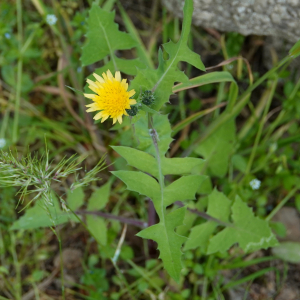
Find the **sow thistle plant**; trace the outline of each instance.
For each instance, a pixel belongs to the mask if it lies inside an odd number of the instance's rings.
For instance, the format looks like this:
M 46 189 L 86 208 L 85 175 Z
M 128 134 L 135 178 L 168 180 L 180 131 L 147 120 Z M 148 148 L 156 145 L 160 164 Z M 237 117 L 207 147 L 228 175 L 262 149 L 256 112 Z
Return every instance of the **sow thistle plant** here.
M 84 46 L 81 59 L 84 66 L 104 60 L 105 64 L 88 77 L 85 96 L 93 101 L 88 107 L 88 112 L 96 112 L 94 119 L 104 121 L 111 118 L 114 124 L 117 122 L 125 127 L 123 119 L 129 115 L 135 141 L 131 146 L 111 146 L 131 166 L 138 171 L 117 170 L 111 173 L 126 184 L 128 190 L 134 191 L 151 199 L 159 219 L 158 223 L 143 230 L 137 234 L 141 238 L 154 240 L 157 244 L 165 269 L 174 280 L 179 281 L 182 268 L 182 250 L 201 248 L 202 252 L 208 254 L 226 251 L 236 243 L 246 252 L 274 246 L 277 242 L 266 221 L 255 216 L 250 208 L 236 194 L 231 200 L 216 189 L 208 195 L 207 222 L 195 226 L 189 225 L 190 233 L 185 236 L 179 233 L 179 227 L 187 222 L 187 206 L 177 208 L 174 202 L 194 200 L 197 193 L 201 193 L 202 184 L 211 180 L 206 174 L 213 174 L 221 177 L 227 172 L 229 155 L 232 149 L 232 140 L 235 136 L 234 111 L 238 92 L 236 83 L 229 72 L 216 72 L 189 79 L 178 67 L 180 62 L 188 63 L 202 71 L 206 71 L 199 55 L 191 50 L 187 45 L 192 20 L 193 0 L 186 0 L 184 4 L 184 18 L 180 40 L 176 43 L 171 41 L 163 45 L 158 54 L 158 66 L 155 70 L 150 58 L 131 26 L 127 26 L 131 34 L 119 31 L 118 26 L 114 21 L 114 12 L 108 12 L 94 4 L 90 11 L 88 22 L 87 40 Z M 180 123 L 173 132 L 167 115 L 163 115 L 160 111 L 173 93 L 209 83 L 231 82 L 230 97 L 226 110 L 219 116 L 224 125 L 211 129 L 211 138 L 207 138 L 194 152 L 207 160 L 193 157 L 175 158 L 168 158 L 168 152 L 173 135 L 185 126 Z M 139 58 L 128 60 L 116 56 L 116 51 L 136 48 Z M 126 79 L 121 79 L 121 74 L 135 76 L 128 86 Z M 177 180 L 167 184 L 166 175 L 177 175 Z M 122 15 L 130 23 L 121 6 L 120 8 Z M 202 116 L 198 114 L 191 122 Z M 248 95 L 243 101 L 248 101 Z

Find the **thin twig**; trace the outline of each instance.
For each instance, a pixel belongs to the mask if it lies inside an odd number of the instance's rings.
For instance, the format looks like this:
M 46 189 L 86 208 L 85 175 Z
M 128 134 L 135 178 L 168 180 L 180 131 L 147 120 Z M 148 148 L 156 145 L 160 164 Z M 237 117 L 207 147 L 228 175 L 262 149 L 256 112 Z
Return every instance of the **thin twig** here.
M 57 269 L 54 269 L 48 278 L 47 278 L 39 284 L 37 286 L 38 290 L 41 291 L 45 290 L 53 281 L 53 280 L 55 277 L 59 272 L 59 268 L 55 268 Z M 35 295 L 35 292 L 33 288 L 32 290 L 31 290 L 22 296 L 22 300 L 28 300 L 32 299 Z
M 78 210 L 74 213 L 81 215 L 85 215 L 86 214 L 90 215 L 94 215 L 102 217 L 108 219 L 116 220 L 126 224 L 130 224 L 139 227 L 144 228 L 148 227 L 148 223 L 146 221 L 142 221 L 134 219 L 126 218 L 108 213 L 106 213 L 99 211 L 92 211 Z
M 215 218 L 211 216 L 206 213 L 200 211 L 196 209 L 193 209 L 187 208 L 187 210 L 209 221 L 213 221 L 223 226 L 229 227 L 232 226 L 230 223 L 227 223 Z M 185 206 L 185 204 L 180 201 L 176 201 L 174 204 L 181 207 Z

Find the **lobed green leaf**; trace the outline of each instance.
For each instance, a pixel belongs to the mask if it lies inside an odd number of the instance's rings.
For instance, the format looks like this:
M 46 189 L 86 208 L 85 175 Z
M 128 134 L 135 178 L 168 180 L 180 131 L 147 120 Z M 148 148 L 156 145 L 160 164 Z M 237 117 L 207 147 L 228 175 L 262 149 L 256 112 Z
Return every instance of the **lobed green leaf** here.
M 88 201 L 87 210 L 89 211 L 93 211 L 100 210 L 105 207 L 109 199 L 110 192 L 111 188 L 111 183 L 110 181 L 105 184 L 92 193 L 92 194 Z
M 194 249 L 200 247 L 205 251 L 208 245 L 209 239 L 219 224 L 211 220 L 204 223 L 196 226 L 191 229 L 191 232 L 185 245 L 184 250 Z M 208 205 L 207 214 L 211 216 L 224 222 L 228 222 L 229 220 L 230 210 L 231 206 L 231 202 L 223 193 L 219 192 L 215 189 L 208 197 Z
M 141 172 L 131 171 L 112 171 L 111 173 L 120 179 L 127 185 L 127 189 L 137 192 L 143 195 L 145 195 L 152 199 L 153 201 L 159 197 L 160 193 L 160 189 L 159 185 L 155 179 L 146 174 Z
M 212 135 L 201 143 L 195 150 L 196 154 L 203 156 L 205 159 L 205 163 L 207 167 L 211 174 L 219 177 L 223 177 L 227 173 L 229 160 L 230 155 L 233 150 L 235 139 L 235 124 L 234 119 L 226 123 L 212 134 Z
M 195 195 L 200 186 L 202 181 L 206 178 L 206 176 L 200 175 L 191 175 L 187 176 L 184 176 L 175 181 L 169 185 L 164 189 L 164 206 L 168 206 L 172 204 L 176 201 L 180 201 L 191 200 L 195 199 Z
M 82 188 L 80 187 L 73 191 L 69 190 L 67 192 L 67 202 L 69 207 L 74 211 L 78 209 L 79 207 L 83 205 L 84 201 L 84 193 Z
M 137 236 L 148 239 L 151 239 L 157 242 L 160 253 L 160 258 L 162 259 L 165 268 L 169 274 L 175 281 L 179 282 L 182 267 L 181 258 L 182 254 L 181 249 L 182 245 L 186 239 L 185 237 L 179 235 L 174 231 L 176 227 L 182 225 L 183 220 L 185 215 L 186 208 L 184 207 L 172 212 L 166 215 L 164 224 L 160 223 L 147 228 L 138 233 Z
M 121 146 L 110 146 L 126 160 L 128 164 L 144 172 L 148 173 L 157 178 L 158 176 L 158 169 L 157 167 L 155 158 L 151 155 L 147 153 L 133 148 Z
M 162 51 L 160 48 L 158 55 L 159 64 L 157 70 L 147 69 L 139 70 L 137 75 L 130 85 L 137 91 L 152 90 L 155 94 L 156 100 L 152 107 L 153 109 L 158 111 L 162 106 L 162 105 L 169 100 L 169 96 L 173 93 L 172 89 L 175 82 L 189 83 L 186 75 L 178 69 L 178 62 L 183 61 L 188 62 L 197 68 L 204 71 L 205 69 L 203 64 L 199 55 L 193 52 L 188 48 L 187 43 L 191 24 L 193 8 L 193 0 L 185 0 L 183 26 L 181 37 L 176 44 L 171 41 L 163 45 L 165 51 L 169 56 L 168 60 L 164 60 Z
M 10 230 L 31 229 L 50 227 L 54 225 L 48 213 L 44 207 L 43 199 L 36 200 L 36 201 L 34 206 L 26 209 L 24 215 L 14 222 L 10 228 Z M 74 215 L 61 210 L 59 203 L 56 197 L 52 194 L 52 199 L 54 206 L 48 206 L 48 209 L 56 225 L 62 224 L 67 222 L 71 220 L 75 222 L 78 222 L 77 218 Z
M 96 62 L 101 60 L 109 54 L 114 65 L 117 69 L 116 57 L 113 51 L 119 50 L 130 49 L 136 46 L 136 41 L 128 33 L 122 32 L 118 30 L 118 25 L 114 22 L 115 12 L 109 12 L 101 8 L 95 4 L 93 4 L 89 15 L 88 22 L 87 43 L 83 46 L 82 51 L 82 55 L 81 59 L 84 66 L 89 65 Z
M 107 243 L 107 226 L 105 222 L 102 218 L 96 216 L 88 215 L 86 217 L 86 221 L 87 227 L 96 239 L 99 244 L 105 246 Z
M 272 247 L 278 244 L 278 243 L 268 224 L 268 222 L 259 218 L 254 216 L 251 208 L 250 208 L 237 196 L 235 201 L 232 207 L 232 212 L 233 226 L 226 228 L 212 238 L 211 239 L 208 247 L 207 254 L 211 254 L 219 251 L 223 252 L 227 251 L 230 247 L 236 243 L 239 243 L 239 246 L 246 252 L 258 250 L 258 249 Z
M 163 175 L 181 175 L 190 174 L 195 167 L 200 166 L 204 164 L 204 160 L 203 160 L 199 158 L 192 158 L 188 157 L 182 158 L 170 158 L 162 157 L 161 160 L 162 167 L 162 171 Z

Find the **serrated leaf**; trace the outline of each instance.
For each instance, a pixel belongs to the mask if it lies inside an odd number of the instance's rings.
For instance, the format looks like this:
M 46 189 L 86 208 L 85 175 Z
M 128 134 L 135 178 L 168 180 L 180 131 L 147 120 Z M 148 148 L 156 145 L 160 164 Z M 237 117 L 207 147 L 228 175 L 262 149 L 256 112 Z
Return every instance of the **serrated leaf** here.
M 196 166 L 203 165 L 204 161 L 204 160 L 197 158 L 188 158 L 190 157 L 182 158 L 170 158 L 162 157 L 161 159 L 163 176 L 164 175 L 182 175 L 191 173 L 192 171 Z
M 187 236 L 188 234 L 188 233 L 193 225 L 194 222 L 197 217 L 197 216 L 194 212 L 188 211 L 186 211 L 184 221 L 183 219 L 183 224 L 177 227 L 176 232 L 178 234 L 183 236 Z
M 250 208 L 237 196 L 235 201 L 232 207 L 232 218 L 233 222 L 232 227 L 228 227 L 223 230 L 212 238 L 209 243 L 207 254 L 211 254 L 219 251 L 223 252 L 227 250 L 236 243 L 246 252 L 253 251 L 263 248 L 265 249 L 277 245 L 277 241 L 268 224 L 268 222 L 259 218 L 254 216 L 251 208 Z
M 69 207 L 74 211 L 78 209 L 79 207 L 83 205 L 84 201 L 84 193 L 82 188 L 80 187 L 73 191 L 69 190 L 67 192 L 67 202 Z
M 172 204 L 176 201 L 180 201 L 191 200 L 195 199 L 195 195 L 202 182 L 206 176 L 200 175 L 191 175 L 187 176 L 184 176 L 175 181 L 169 185 L 164 189 L 164 206 L 167 206 Z
M 153 122 L 157 135 L 158 141 L 159 141 L 158 145 L 160 154 L 162 157 L 166 153 L 169 148 L 169 146 L 173 139 L 171 137 L 171 129 L 170 124 L 168 120 L 168 115 L 161 115 L 157 114 L 153 116 Z M 145 118 L 140 118 L 135 124 L 135 128 L 136 136 L 138 140 L 138 147 L 139 149 L 148 153 L 155 157 L 156 153 L 152 138 L 149 133 L 148 124 L 148 120 Z
M 93 211 L 100 210 L 105 207 L 109 199 L 110 191 L 111 187 L 111 183 L 110 181 L 105 184 L 92 193 L 92 194 L 88 201 L 87 210 L 89 211 Z
M 182 225 L 185 213 L 186 208 L 183 207 L 172 212 L 166 215 L 165 222 L 165 226 L 161 223 L 154 225 L 143 230 L 137 234 L 137 236 L 148 239 L 151 239 L 157 242 L 160 253 L 160 258 L 163 260 L 164 266 L 167 271 L 174 280 L 178 282 L 180 278 L 180 273 L 182 268 L 181 259 L 182 254 L 181 249 L 182 245 L 186 239 L 185 237 L 179 235 L 174 231 L 176 227 Z
M 131 171 L 112 171 L 111 173 L 120 179 L 127 185 L 127 189 L 137 192 L 143 195 L 145 195 L 152 199 L 153 201 L 159 197 L 160 193 L 160 189 L 159 185 L 155 179 L 146 174 L 141 172 Z
M 145 66 L 138 58 L 134 59 L 124 59 L 116 57 L 114 59 L 115 63 L 111 60 L 102 67 L 95 70 L 95 73 L 101 76 L 102 76 L 102 73 L 106 73 L 108 69 L 109 70 L 113 73 L 118 70 L 114 67 L 117 66 L 119 71 L 120 69 L 123 73 L 134 76 L 137 74 L 137 69 L 140 68 L 144 68 Z M 92 74 L 87 78 L 94 80 L 94 78 Z
M 197 191 L 197 194 L 210 194 L 213 190 L 211 179 L 210 177 L 206 177 L 203 181 L 200 187 Z M 192 172 L 193 174 L 197 174 L 199 172 Z
M 89 15 L 88 22 L 87 43 L 83 46 L 82 51 L 82 55 L 81 59 L 84 66 L 94 63 L 101 60 L 109 54 L 112 61 L 116 58 L 114 51 L 118 50 L 131 49 L 136 45 L 136 41 L 128 34 L 124 32 L 118 31 L 118 25 L 114 22 L 115 12 L 109 12 L 101 8 L 95 4 L 93 4 Z M 115 61 L 114 65 L 117 63 Z
M 235 124 L 233 120 L 226 123 L 212 134 L 212 135 L 201 143 L 195 150 L 196 153 L 204 157 L 206 162 L 205 162 L 208 169 L 212 175 L 220 177 L 224 177 L 227 172 L 228 168 L 229 158 L 231 153 L 233 149 L 235 138 Z
M 121 146 L 111 146 L 114 150 L 124 158 L 125 158 L 128 164 L 142 171 L 150 174 L 154 176 L 154 177 L 158 177 L 158 169 L 156 163 L 156 159 L 151 155 L 142 151 L 133 148 Z
M 153 114 L 157 114 L 159 113 L 155 110 L 154 110 L 148 106 L 142 103 L 141 105 L 141 109 L 146 112 Z
M 100 218 L 96 216 L 88 215 L 86 216 L 86 220 L 87 226 L 88 228 L 96 239 L 98 243 L 105 246 L 107 243 L 107 227 L 105 221 L 101 218 Z
M 208 221 L 204 223 L 196 226 L 191 229 L 191 232 L 185 245 L 184 250 L 194 249 L 199 247 L 203 249 L 204 252 L 207 247 L 209 239 L 219 224 L 213 221 Z M 219 192 L 215 189 L 208 197 L 208 205 L 207 214 L 220 220 L 224 222 L 228 222 L 229 217 L 230 213 L 231 202 L 223 193 Z
M 272 247 L 272 252 L 274 255 L 287 262 L 294 263 L 300 263 L 300 243 L 296 242 L 281 242 L 280 245 L 273 248 Z
M 13 224 L 10 228 L 10 230 L 29 229 L 33 229 L 54 226 L 47 212 L 43 206 L 44 204 L 42 200 L 37 200 L 34 206 L 26 209 L 25 214 L 16 221 Z M 62 211 L 60 207 L 59 203 L 56 197 L 52 195 L 52 200 L 54 204 L 54 207 L 49 206 L 49 210 L 54 220 L 56 225 L 62 224 L 67 222 L 71 220 L 75 222 L 78 222 L 77 218 L 72 214 Z
M 163 46 L 166 52 L 169 56 L 168 60 L 164 60 L 162 51 L 160 48 L 158 56 L 159 64 L 157 70 L 147 69 L 140 70 L 131 84 L 131 88 L 134 88 L 139 94 L 140 90 L 153 90 L 156 97 L 156 100 L 152 107 L 153 109 L 158 111 L 164 103 L 168 101 L 169 97 L 172 93 L 172 89 L 175 82 L 188 83 L 188 78 L 184 73 L 179 70 L 177 66 L 180 61 L 184 61 L 189 63 L 201 70 L 205 70 L 204 66 L 199 55 L 193 52 L 188 48 L 187 43 L 188 37 L 190 33 L 190 29 L 192 18 L 193 4 L 193 0 L 185 0 L 184 11 L 183 27 L 180 39 L 176 44 L 171 41 Z

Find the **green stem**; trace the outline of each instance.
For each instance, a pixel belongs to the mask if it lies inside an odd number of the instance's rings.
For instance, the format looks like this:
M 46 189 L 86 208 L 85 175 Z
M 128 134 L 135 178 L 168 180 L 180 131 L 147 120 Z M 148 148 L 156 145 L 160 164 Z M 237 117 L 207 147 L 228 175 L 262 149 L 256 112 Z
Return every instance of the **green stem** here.
M 292 59 L 289 55 L 282 60 L 280 62 L 277 67 L 274 68 L 269 71 L 260 78 L 253 84 L 240 96 L 235 105 L 231 111 L 226 111 L 217 118 L 206 130 L 205 134 L 194 141 L 192 145 L 185 151 L 184 151 L 182 155 L 183 157 L 187 156 L 202 142 L 208 138 L 217 130 L 222 126 L 228 121 L 237 116 L 248 102 L 250 98 L 252 91 L 258 87 L 263 82 L 277 72 L 277 70 L 288 62 Z
M 15 104 L 14 121 L 13 126 L 12 139 L 13 143 L 16 143 L 18 136 L 19 113 L 20 105 L 21 92 L 22 82 L 22 70 L 23 66 L 22 55 L 22 41 L 23 37 L 22 28 L 22 9 L 21 0 L 17 0 L 17 18 L 18 28 L 19 50 L 19 56 L 17 68 L 17 77 L 16 98 Z
M 123 283 L 126 288 L 127 291 L 129 295 L 132 300 L 136 298 L 132 295 L 130 287 L 126 279 L 122 273 L 122 272 L 114 261 L 111 259 L 112 262 L 122 283 Z M 122 290 L 124 290 L 123 288 Z
M 91 232 L 87 226 L 75 212 L 69 207 L 67 203 L 65 203 L 66 206 L 76 218 L 82 225 L 90 234 L 95 240 L 98 243 L 97 239 L 93 233 Z
M 10 95 L 9 99 L 7 103 L 7 106 L 5 110 L 3 120 L 1 125 L 0 134 L 0 138 L 5 138 L 6 129 L 8 124 L 9 119 L 10 109 L 9 105 L 13 98 L 13 94 L 11 92 Z
M 277 80 L 275 80 L 272 84 L 271 88 L 270 89 L 268 99 L 266 104 L 265 107 L 258 130 L 252 150 L 247 166 L 245 174 L 247 175 L 250 173 L 253 162 L 261 136 L 265 121 L 266 121 L 265 116 L 266 118 L 267 113 L 269 110 L 275 91 L 275 89 L 277 85 Z
M 61 286 L 62 292 L 62 296 L 63 300 L 65 300 L 65 294 L 64 277 L 63 261 L 62 248 L 61 239 L 58 235 L 59 249 L 60 254 L 61 268 L 61 279 L 62 283 Z
M 151 117 L 149 113 L 149 123 L 148 121 L 150 135 L 152 139 L 155 150 L 156 157 L 158 169 L 159 178 L 158 179 L 160 187 L 161 200 L 160 207 L 160 211 L 157 212 L 160 218 L 162 223 L 165 225 L 165 218 L 164 199 L 164 177 L 162 173 L 161 160 L 158 146 L 158 142 L 157 133 L 153 125 L 153 120 L 152 115 Z
M 11 252 L 13 257 L 14 265 L 16 273 L 16 281 L 17 281 L 14 285 L 14 289 L 16 300 L 21 300 L 22 291 L 21 278 L 21 272 L 20 263 L 19 263 L 15 247 L 16 247 L 16 242 L 15 237 L 13 233 L 10 234 L 11 240 Z
M 299 188 L 299 186 L 296 186 L 288 193 L 284 199 L 280 202 L 278 204 L 266 218 L 265 220 L 268 221 L 270 221 L 274 216 L 286 203 L 296 192 Z
M 60 260 L 60 264 L 61 280 L 62 299 L 65 300 L 65 293 L 64 276 L 63 261 L 62 248 L 61 239 L 59 235 L 56 230 L 52 227 L 50 227 L 53 232 L 57 238 L 58 240 L 59 246 Z

